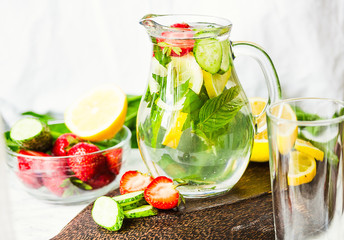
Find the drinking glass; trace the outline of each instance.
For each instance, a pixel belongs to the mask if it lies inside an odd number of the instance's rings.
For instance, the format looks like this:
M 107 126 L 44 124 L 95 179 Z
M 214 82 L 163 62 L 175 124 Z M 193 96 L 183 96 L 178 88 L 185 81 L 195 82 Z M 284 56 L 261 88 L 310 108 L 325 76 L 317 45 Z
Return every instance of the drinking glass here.
M 343 142 L 344 102 L 330 99 L 310 98 L 285 99 L 270 105 L 267 110 L 267 122 L 269 143 L 271 187 L 272 193 L 275 234 L 276 239 L 290 239 L 295 240 L 300 239 L 304 240 L 311 239 L 344 239 L 343 198 L 344 191 L 343 186 Z

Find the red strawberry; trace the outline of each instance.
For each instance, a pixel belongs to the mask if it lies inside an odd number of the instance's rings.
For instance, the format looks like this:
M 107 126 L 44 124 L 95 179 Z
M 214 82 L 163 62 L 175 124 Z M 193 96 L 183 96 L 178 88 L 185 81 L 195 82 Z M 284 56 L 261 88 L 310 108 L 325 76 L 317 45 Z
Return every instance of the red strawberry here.
M 144 195 L 146 201 L 151 205 L 156 208 L 161 209 L 171 209 L 178 206 L 179 200 L 179 192 L 176 190 L 172 180 L 164 176 L 160 176 L 156 178 L 147 186 L 145 190 Z
M 76 177 L 83 181 L 88 181 L 98 173 L 102 171 L 106 168 L 106 157 L 101 154 L 90 154 L 100 150 L 98 147 L 92 144 L 84 142 L 80 142 L 75 145 L 69 150 L 68 154 L 70 157 L 68 160 L 68 164 L 71 169 L 75 174 Z
M 120 147 L 119 149 L 115 149 L 107 151 L 105 154 L 105 155 L 107 159 L 107 163 L 108 167 L 112 173 L 118 175 L 122 164 L 122 153 L 123 151 Z
M 53 146 L 52 153 L 56 156 L 67 156 L 69 151 L 71 147 L 80 142 L 81 142 L 81 139 L 76 135 L 72 133 L 67 133 L 60 135 L 56 140 Z
M 150 176 L 137 171 L 127 171 L 122 177 L 120 181 L 120 194 L 124 194 L 141 190 L 144 190 L 153 180 L 154 179 Z
M 175 32 L 162 32 L 162 34 L 161 34 L 163 38 L 158 38 L 156 39 L 158 44 L 164 42 L 162 43 L 166 43 L 167 46 L 162 45 L 160 44 L 162 49 L 165 47 L 170 47 L 172 48 L 171 52 L 171 56 L 178 57 L 180 57 L 187 54 L 192 51 L 195 42 L 192 38 L 194 34 L 192 30 L 188 29 L 183 29 L 183 31 Z M 176 50 L 180 48 L 180 52 Z
M 176 23 L 171 25 L 170 27 L 175 28 L 189 28 L 190 27 L 189 24 L 182 22 L 184 23 Z
M 18 170 L 17 175 L 22 181 L 25 185 L 30 187 L 33 188 L 38 188 L 42 186 L 41 175 L 42 165 L 42 161 L 45 161 L 41 158 L 44 157 L 51 157 L 51 156 L 45 153 L 41 152 L 26 150 L 21 150 L 20 149 L 19 154 L 23 155 L 27 155 L 29 157 L 19 156 L 17 157 L 18 161 Z
M 97 175 L 97 176 L 91 179 L 87 182 L 93 189 L 97 189 L 107 185 L 113 181 L 115 179 L 116 175 L 109 171 L 106 171 L 102 173 Z

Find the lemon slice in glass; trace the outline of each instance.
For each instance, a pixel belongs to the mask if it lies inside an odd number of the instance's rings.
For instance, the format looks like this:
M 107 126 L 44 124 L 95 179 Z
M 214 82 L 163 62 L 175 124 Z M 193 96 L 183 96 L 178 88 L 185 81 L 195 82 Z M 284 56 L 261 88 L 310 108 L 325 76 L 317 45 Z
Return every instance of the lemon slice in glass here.
M 96 88 L 80 97 L 73 103 L 70 106 L 65 112 L 64 117 L 65 123 L 71 132 L 86 140 L 93 141 L 100 141 L 113 138 L 118 131 L 122 128 L 125 120 L 127 109 L 127 100 L 126 95 L 119 87 L 112 85 L 104 85 Z
M 265 162 L 269 160 L 269 149 L 268 140 L 267 129 L 266 129 L 254 136 L 254 142 L 251 156 L 250 160 L 256 162 Z M 249 98 L 249 100 L 253 116 L 254 115 L 259 115 L 263 111 L 265 106 L 267 103 L 267 99 L 263 98 L 256 97 L 254 98 Z M 260 129 L 264 127 L 266 127 L 266 114 L 264 113 L 256 119 L 256 124 L 258 125 L 258 129 Z
M 171 57 L 171 61 L 168 66 L 168 71 L 173 71 L 173 73 L 169 75 L 176 77 L 175 81 L 176 85 L 175 87 L 187 81 L 189 81 L 189 88 L 193 90 L 198 95 L 200 91 L 203 83 L 203 77 L 202 70 L 196 61 L 192 53 L 188 54 L 181 57 Z
M 298 127 L 296 123 L 288 122 L 282 122 L 278 124 L 277 133 L 277 143 L 278 149 L 281 154 L 286 154 L 290 152 L 290 151 L 293 147 L 297 137 L 298 133 Z M 293 110 L 289 104 L 281 104 L 271 108 L 271 113 L 276 117 L 282 119 L 296 121 L 297 119 L 295 112 Z
M 300 152 L 306 153 L 307 154 L 315 158 L 316 160 L 323 161 L 324 157 L 324 152 L 314 146 L 309 142 L 301 139 L 296 139 L 295 145 L 294 148 Z
M 203 70 L 204 85 L 205 85 L 207 92 L 209 97 L 212 98 L 216 97 L 221 94 L 225 87 L 231 75 L 231 67 L 229 67 L 229 70 L 223 74 L 212 74 Z
M 297 186 L 303 184 L 308 183 L 312 181 L 316 174 L 316 163 L 314 158 L 307 154 L 297 151 L 293 151 L 290 153 L 289 166 L 288 175 L 287 177 L 288 185 L 293 186 Z

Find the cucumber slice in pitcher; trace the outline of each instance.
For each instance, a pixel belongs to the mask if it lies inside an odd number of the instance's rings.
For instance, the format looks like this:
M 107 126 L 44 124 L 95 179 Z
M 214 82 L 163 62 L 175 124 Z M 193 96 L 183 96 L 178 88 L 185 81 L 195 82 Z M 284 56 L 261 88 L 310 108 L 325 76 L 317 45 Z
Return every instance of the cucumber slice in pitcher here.
M 92 217 L 95 222 L 102 227 L 107 229 L 111 231 L 118 231 L 121 227 L 123 223 L 124 215 L 123 211 L 121 207 L 115 200 L 110 197 L 104 196 L 97 198 L 95 202 L 94 203 L 92 210 Z
M 153 216 L 158 214 L 158 210 L 152 206 L 150 205 L 143 205 L 143 206 L 133 209 L 125 211 L 124 212 L 124 216 L 127 218 L 137 218 L 144 217 Z
M 25 149 L 44 152 L 48 150 L 52 145 L 52 137 L 49 129 L 47 125 L 38 119 L 30 117 L 26 117 L 19 120 L 14 124 L 10 131 L 10 138 L 20 146 Z
M 202 69 L 212 74 L 216 73 L 220 70 L 222 61 L 222 50 L 221 43 L 216 39 L 212 38 L 209 38 L 205 39 L 200 39 L 196 40 L 194 48 L 194 55 L 196 59 L 197 62 Z
M 223 74 L 230 70 L 231 64 L 230 47 L 230 43 L 226 40 L 221 42 L 222 52 L 222 59 L 220 68 L 219 73 L 219 74 Z

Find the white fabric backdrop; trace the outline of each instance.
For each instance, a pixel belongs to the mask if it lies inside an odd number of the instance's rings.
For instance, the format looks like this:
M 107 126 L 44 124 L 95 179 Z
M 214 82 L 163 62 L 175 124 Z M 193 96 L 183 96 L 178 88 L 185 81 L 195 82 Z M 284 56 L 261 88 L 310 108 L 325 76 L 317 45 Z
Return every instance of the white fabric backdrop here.
M 186 13 L 212 15 L 228 18 L 233 22 L 231 41 L 242 40 L 252 41 L 264 47 L 274 61 L 281 81 L 284 97 L 317 96 L 344 99 L 344 0 L 192 0 L 176 0 L 172 1 L 152 0 L 98 1 L 86 0 L 14 0 L 10 1 L 1 0 L 0 7 L 0 104 L 5 101 L 19 111 L 32 110 L 43 113 L 47 111 L 62 112 L 74 98 L 95 85 L 105 82 L 114 82 L 121 86 L 127 94 L 142 94 L 147 82 L 151 45 L 143 27 L 139 25 L 139 19 L 147 13 Z M 235 63 L 239 76 L 249 96 L 265 96 L 265 87 L 257 64 L 246 58 L 239 58 Z M 2 104 L 4 119 L 11 119 L 11 114 L 7 105 Z

